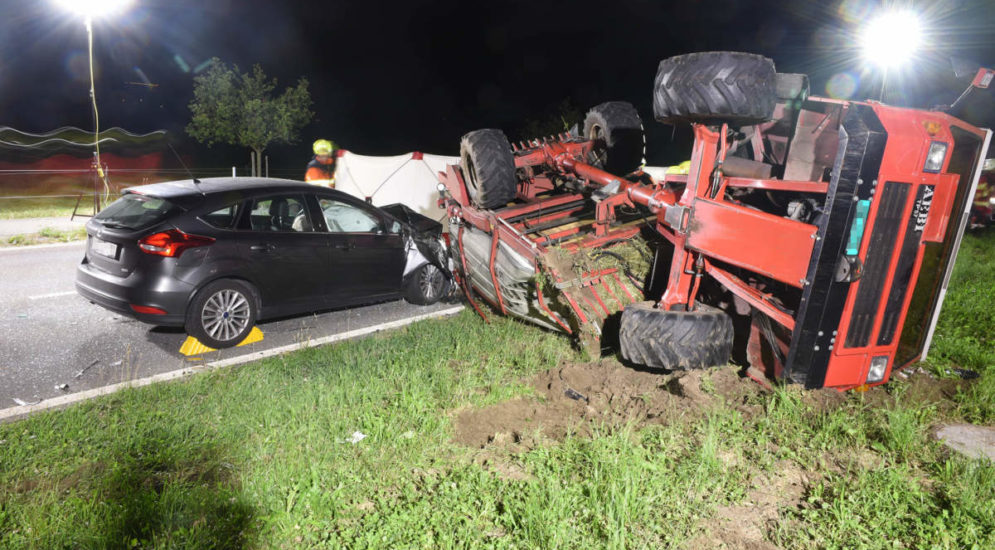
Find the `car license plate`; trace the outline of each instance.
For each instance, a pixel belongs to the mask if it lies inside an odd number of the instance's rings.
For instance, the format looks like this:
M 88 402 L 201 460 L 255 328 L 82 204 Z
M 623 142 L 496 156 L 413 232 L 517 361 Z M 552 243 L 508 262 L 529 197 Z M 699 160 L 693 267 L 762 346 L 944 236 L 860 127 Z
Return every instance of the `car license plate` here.
M 108 242 L 95 238 L 93 238 L 90 248 L 90 252 L 113 259 L 117 259 L 118 249 L 118 245 L 114 243 Z

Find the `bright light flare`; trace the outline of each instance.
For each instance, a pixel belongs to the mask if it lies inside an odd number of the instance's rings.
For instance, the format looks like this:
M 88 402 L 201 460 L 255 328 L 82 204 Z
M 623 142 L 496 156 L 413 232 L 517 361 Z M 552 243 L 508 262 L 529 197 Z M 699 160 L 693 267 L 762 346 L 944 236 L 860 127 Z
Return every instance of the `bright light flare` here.
M 884 68 L 897 67 L 910 59 L 916 52 L 921 44 L 922 30 L 919 18 L 915 12 L 908 10 L 903 10 L 883 13 L 873 18 L 862 31 L 860 42 L 863 57 L 870 62 Z
M 88 18 L 97 18 L 112 15 L 120 12 L 127 8 L 132 2 L 132 0 L 54 0 L 56 4 L 65 10 Z

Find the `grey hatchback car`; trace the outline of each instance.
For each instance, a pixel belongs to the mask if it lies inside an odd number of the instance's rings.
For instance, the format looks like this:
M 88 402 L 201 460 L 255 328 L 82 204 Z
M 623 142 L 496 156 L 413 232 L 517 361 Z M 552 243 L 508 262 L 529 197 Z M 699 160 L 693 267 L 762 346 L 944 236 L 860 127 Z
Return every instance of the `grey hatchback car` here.
M 152 184 L 125 189 L 121 197 L 88 222 L 86 254 L 76 271 L 76 292 L 97 305 L 154 325 L 181 326 L 203 343 L 214 348 L 232 347 L 244 339 L 257 320 L 404 298 L 415 304 L 431 304 L 452 293 L 450 261 L 439 223 L 398 204 L 377 208 L 342 192 L 293 181 L 264 178 L 215 178 Z

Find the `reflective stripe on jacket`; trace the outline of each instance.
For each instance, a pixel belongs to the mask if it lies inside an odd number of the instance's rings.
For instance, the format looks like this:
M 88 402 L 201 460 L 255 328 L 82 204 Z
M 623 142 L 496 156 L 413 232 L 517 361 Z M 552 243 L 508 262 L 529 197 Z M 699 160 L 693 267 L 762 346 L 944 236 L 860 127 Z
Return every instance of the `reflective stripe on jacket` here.
M 304 180 L 311 184 L 334 187 L 335 182 L 335 162 L 332 158 L 330 162 L 324 163 L 314 158 L 308 165 Z

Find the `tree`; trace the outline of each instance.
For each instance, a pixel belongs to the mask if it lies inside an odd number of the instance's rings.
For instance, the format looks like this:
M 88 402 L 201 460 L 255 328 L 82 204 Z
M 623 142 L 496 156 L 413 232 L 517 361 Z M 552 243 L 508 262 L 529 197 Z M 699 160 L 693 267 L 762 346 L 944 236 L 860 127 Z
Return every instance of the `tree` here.
M 200 142 L 210 146 L 218 142 L 251 148 L 256 154 L 254 171 L 260 175 L 262 153 L 271 143 L 295 143 L 299 137 L 299 131 L 310 122 L 314 114 L 310 109 L 312 102 L 306 78 L 300 78 L 295 86 L 286 88 L 278 97 L 274 94 L 278 83 L 275 78 L 269 79 L 258 64 L 254 66 L 251 73 L 240 73 L 237 66 L 228 66 L 215 57 L 207 70 L 194 78 L 194 98 L 189 107 L 192 113 L 192 118 L 186 129 L 187 133 Z
M 538 119 L 528 120 L 519 133 L 520 139 L 526 140 L 554 135 L 569 131 L 574 124 L 583 125 L 583 114 L 572 102 L 570 98 L 566 98 L 557 105 L 557 112 L 548 114 Z

